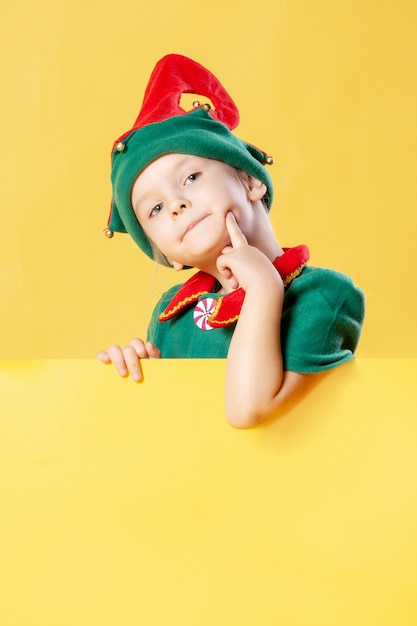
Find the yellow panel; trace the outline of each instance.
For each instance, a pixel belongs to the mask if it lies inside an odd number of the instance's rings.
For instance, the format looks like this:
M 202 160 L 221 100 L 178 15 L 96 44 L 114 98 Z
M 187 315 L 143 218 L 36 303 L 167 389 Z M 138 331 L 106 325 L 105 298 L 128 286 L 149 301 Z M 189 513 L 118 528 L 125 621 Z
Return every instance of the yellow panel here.
M 183 626 L 245 626 L 281 624 L 285 626 L 413 626 L 417 621 L 417 454 L 416 360 L 359 360 L 331 372 L 279 418 L 251 431 L 234 431 L 225 422 L 221 399 L 225 361 L 145 361 L 145 382 L 137 385 L 95 361 L 67 360 L 2 361 L 0 372 L 1 417 L 0 422 L 0 622 L 2 626 L 124 626 L 177 624 Z

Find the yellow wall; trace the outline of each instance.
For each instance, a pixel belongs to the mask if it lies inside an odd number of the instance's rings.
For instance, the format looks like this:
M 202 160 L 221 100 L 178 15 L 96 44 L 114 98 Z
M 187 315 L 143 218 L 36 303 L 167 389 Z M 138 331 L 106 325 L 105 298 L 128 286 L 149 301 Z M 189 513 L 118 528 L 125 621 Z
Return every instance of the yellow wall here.
M 413 250 L 416 225 L 415 147 L 416 143 L 415 6 L 414 1 L 380 2 L 365 0 L 225 2 L 195 3 L 184 0 L 149 3 L 126 0 L 96 3 L 90 0 L 19 2 L 8 0 L 2 4 L 0 24 L 2 92 L 0 118 L 2 143 L 0 175 L 2 243 L 0 249 L 0 300 L 1 356 L 6 358 L 89 357 L 112 342 L 125 342 L 133 335 L 144 335 L 152 307 L 162 289 L 181 278 L 173 272 L 158 270 L 155 282 L 153 267 L 124 235 L 109 241 L 102 234 L 109 208 L 109 152 L 113 140 L 130 127 L 137 114 L 149 73 L 161 55 L 173 51 L 193 56 L 218 74 L 237 102 L 241 111 L 240 135 L 275 155 L 276 165 L 271 169 L 277 192 L 272 217 L 281 245 L 310 244 L 313 263 L 347 271 L 367 293 L 368 316 L 359 356 L 414 356 L 416 352 L 415 313 L 416 297 Z
M 235 431 L 225 423 L 219 391 L 224 375 L 224 361 L 202 361 L 195 377 L 196 361 L 180 361 L 176 380 L 169 360 L 145 362 L 146 383 L 138 386 L 91 360 L 23 361 L 0 364 L 1 419 L 0 424 L 0 622 L 2 626 L 276 626 L 414 626 L 417 622 L 417 504 L 415 480 L 417 473 L 417 401 L 415 390 L 417 359 L 358 359 L 327 376 L 296 405 L 291 405 L 280 419 L 252 431 Z

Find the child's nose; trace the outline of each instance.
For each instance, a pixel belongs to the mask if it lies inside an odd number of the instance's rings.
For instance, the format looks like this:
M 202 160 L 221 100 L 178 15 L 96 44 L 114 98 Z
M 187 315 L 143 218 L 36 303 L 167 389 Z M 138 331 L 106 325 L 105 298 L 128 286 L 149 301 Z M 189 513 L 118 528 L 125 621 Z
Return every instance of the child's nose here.
M 174 219 L 181 215 L 183 211 L 189 208 L 190 208 L 191 204 L 189 200 L 185 198 L 175 198 L 171 203 L 170 207 L 171 213 L 171 217 Z

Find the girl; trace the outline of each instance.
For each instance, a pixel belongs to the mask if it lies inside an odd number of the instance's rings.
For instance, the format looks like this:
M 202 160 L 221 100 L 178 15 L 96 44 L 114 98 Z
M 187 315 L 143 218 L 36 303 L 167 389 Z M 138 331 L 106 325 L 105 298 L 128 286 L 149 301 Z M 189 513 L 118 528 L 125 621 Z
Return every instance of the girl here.
M 273 159 L 253 146 L 240 140 L 231 132 L 238 124 L 238 113 L 235 105 L 220 83 L 209 71 L 190 59 L 179 55 L 167 55 L 156 65 L 146 90 L 143 105 L 133 128 L 115 142 L 112 155 L 113 202 L 106 236 L 113 237 L 113 231 L 128 232 L 147 255 L 178 270 L 192 266 L 199 271 L 183 285 L 175 286 L 163 295 L 153 314 L 146 342 L 135 337 L 125 349 L 115 345 L 97 355 L 102 362 L 114 364 L 120 375 L 130 374 L 136 382 L 142 379 L 140 358 L 227 358 L 226 383 L 226 414 L 231 426 L 247 429 L 265 419 L 303 385 L 310 374 L 326 370 L 352 359 L 358 342 L 364 315 L 363 294 L 348 277 L 334 271 L 306 266 L 309 256 L 307 246 L 282 249 L 272 230 L 268 214 L 272 201 L 273 186 L 265 167 Z M 215 106 L 195 102 L 192 111 L 186 112 L 179 105 L 181 93 L 206 93 Z

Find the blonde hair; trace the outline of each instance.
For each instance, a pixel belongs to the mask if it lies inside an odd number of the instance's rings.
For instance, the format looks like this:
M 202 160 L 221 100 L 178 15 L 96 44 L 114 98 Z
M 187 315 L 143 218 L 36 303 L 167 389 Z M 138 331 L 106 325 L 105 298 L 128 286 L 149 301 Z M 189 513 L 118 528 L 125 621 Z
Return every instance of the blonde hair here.
M 159 249 L 153 241 L 148 237 L 148 239 L 152 252 L 152 257 L 155 262 L 161 265 L 168 267 L 172 267 L 172 265 L 167 258 Z

